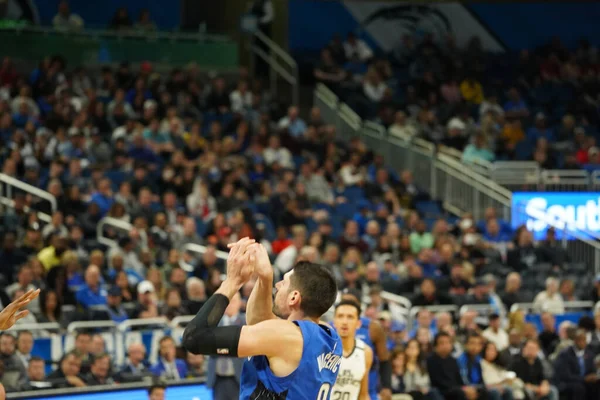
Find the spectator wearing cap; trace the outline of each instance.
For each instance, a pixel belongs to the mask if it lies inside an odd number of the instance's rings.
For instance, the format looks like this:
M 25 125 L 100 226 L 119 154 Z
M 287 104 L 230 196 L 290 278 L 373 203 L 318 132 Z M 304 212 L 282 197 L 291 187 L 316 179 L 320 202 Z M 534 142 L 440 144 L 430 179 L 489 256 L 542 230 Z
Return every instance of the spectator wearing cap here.
M 458 118 L 456 117 L 450 120 L 447 125 L 447 135 L 441 140 L 441 144 L 459 151 L 462 152 L 468 140 L 465 136 L 466 124 Z
M 90 306 L 107 305 L 107 291 L 101 288 L 101 281 L 100 270 L 98 266 L 92 264 L 88 266 L 85 272 L 85 282 L 77 292 L 76 297 L 77 303 L 87 310 Z
M 154 285 L 150 281 L 146 280 L 139 283 L 137 287 L 138 297 L 138 303 L 135 309 L 132 313 L 132 318 L 140 319 L 141 318 L 153 318 L 158 316 L 158 311 Z
M 508 335 L 505 330 L 501 329 L 501 320 L 498 314 L 494 313 L 489 316 L 488 321 L 488 328 L 483 331 L 482 334 L 483 337 L 490 342 L 494 343 L 499 353 L 508 347 Z
M 541 311 L 547 311 L 553 314 L 564 314 L 564 302 L 562 297 L 558 291 L 559 287 L 559 281 L 553 277 L 548 277 L 545 283 L 546 289 L 536 295 L 533 304 L 534 309 Z
M 111 318 L 115 323 L 121 323 L 129 318 L 127 313 L 122 305 L 122 294 L 121 289 L 117 286 L 113 286 L 108 290 L 107 295 L 108 293 L 107 299 L 108 311 Z

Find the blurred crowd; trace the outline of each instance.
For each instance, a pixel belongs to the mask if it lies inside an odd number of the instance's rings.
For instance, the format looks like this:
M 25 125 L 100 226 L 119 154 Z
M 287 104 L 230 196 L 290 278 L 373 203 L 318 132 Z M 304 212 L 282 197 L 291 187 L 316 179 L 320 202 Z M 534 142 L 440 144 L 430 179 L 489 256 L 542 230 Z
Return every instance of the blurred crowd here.
M 311 108 L 304 118 L 296 106 L 280 112 L 267 91 L 242 68 L 234 78 L 202 75 L 194 64 L 161 74 L 148 62 L 135 67 L 125 64 L 98 70 L 70 69 L 59 56 L 43 59 L 32 72 L 17 68 L 10 59 L 3 59 L 0 71 L 0 155 L 2 173 L 52 194 L 57 206 L 41 197 L 5 184 L 2 195 L 12 200 L 3 205 L 1 233 L 0 303 L 4 305 L 30 288 L 43 288 L 39 300 L 31 305 L 32 314 L 19 323 L 56 322 L 65 329 L 71 321 L 173 318 L 195 313 L 220 284 L 226 267 L 221 253 L 228 243 L 248 235 L 268 247 L 277 276 L 289 271 L 297 260 L 321 261 L 332 269 L 341 289 L 350 289 L 369 300 L 365 315 L 380 321 L 388 333 L 390 350 L 416 337 L 423 355 L 431 351 L 434 331 L 450 332 L 451 345 L 438 337 L 434 346 L 440 358 L 464 348 L 470 358 L 460 361 L 460 380 L 478 386 L 486 376 L 476 371 L 484 341 L 475 334 L 482 325 L 491 337 L 505 337 L 496 350 L 518 354 L 526 337 L 523 357 L 538 353 L 540 363 L 557 350 L 542 340 L 548 330 L 561 344 L 573 337 L 576 355 L 581 351 L 576 336 L 559 333 L 554 320 L 565 313 L 567 303 L 577 299 L 598 301 L 600 281 L 589 274 L 590 266 L 570 259 L 551 229 L 543 242 L 535 243 L 525 226 L 515 230 L 491 207 L 480 222 L 471 215 L 450 216 L 409 171 L 393 171 L 357 137 L 346 144 L 337 139 L 335 128 L 323 122 L 318 108 Z M 15 337 L 5 332 L 0 341 L 1 360 L 0 379 L 9 390 L 54 386 L 79 386 L 128 381 L 149 375 L 175 379 L 207 374 L 207 378 L 238 373 L 233 366 L 179 352 L 170 335 L 160 341 L 154 363 L 144 364 L 151 355 L 143 345 L 128 349 L 125 365 L 115 365 L 100 334 L 79 331 L 73 349 L 57 360 L 31 357 L 33 341 L 46 334 L 32 328 Z M 383 291 L 403 297 L 405 307 L 472 304 L 487 305 L 498 318 L 487 320 L 477 313 L 441 314 L 419 313 L 410 331 L 411 318 L 383 295 Z M 535 312 L 545 312 L 541 326 L 527 324 L 513 305 L 532 301 Z M 243 320 L 244 303 L 254 287 L 251 281 L 228 312 L 228 322 Z M 539 399 L 554 391 L 542 379 L 520 376 Z M 404 360 L 416 360 L 409 341 L 405 351 L 394 352 L 395 377 L 403 376 Z M 559 392 L 594 393 L 586 385 L 564 386 L 556 383 Z M 586 345 L 594 343 L 600 321 L 586 325 Z M 484 358 L 493 364 L 492 349 L 486 345 Z M 586 364 L 586 380 L 588 375 L 596 372 L 595 364 Z M 431 377 L 431 385 L 443 385 L 435 373 Z M 43 364 L 58 367 L 46 376 Z M 398 392 L 410 391 L 397 381 Z
M 401 43 L 391 54 L 381 57 L 361 38 L 351 33 L 344 39 L 337 35 L 323 51 L 314 71 L 315 78 L 329 86 L 363 118 L 375 119 L 387 128 L 390 136 L 409 140 L 417 137 L 461 151 L 463 162 L 506 160 L 535 161 L 544 169 L 585 169 L 591 172 L 600 169 L 600 152 L 597 146 L 600 96 L 600 62 L 597 49 L 583 38 L 572 52 L 556 39 L 538 49 L 517 53 L 491 54 L 485 51 L 480 40 L 474 36 L 464 48 L 459 47 L 453 36 L 437 37 L 431 34 L 403 36 Z

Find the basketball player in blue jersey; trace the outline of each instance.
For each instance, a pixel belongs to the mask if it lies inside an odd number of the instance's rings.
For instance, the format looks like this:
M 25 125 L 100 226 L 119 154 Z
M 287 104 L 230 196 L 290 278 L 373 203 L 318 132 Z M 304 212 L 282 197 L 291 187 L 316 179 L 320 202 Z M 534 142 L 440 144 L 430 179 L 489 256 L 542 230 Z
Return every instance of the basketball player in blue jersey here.
M 365 317 L 361 317 L 361 325 L 356 333 L 356 337 L 362 340 L 373 350 L 374 354 L 372 366 L 369 375 L 369 394 L 371 400 L 391 400 L 392 395 L 391 390 L 391 379 L 392 371 L 389 352 L 387 346 L 387 341 L 385 333 L 378 321 L 373 321 Z M 353 289 L 346 289 L 342 294 L 342 300 L 346 300 L 355 301 L 360 307 L 362 295 L 360 291 Z
M 240 385 L 240 400 L 329 400 L 332 387 L 335 383 L 341 361 L 342 351 L 341 341 L 335 330 L 324 324 L 320 324 L 320 318 L 334 303 L 337 291 L 335 279 L 326 267 L 307 262 L 300 262 L 277 283 L 275 298 L 273 302 L 273 272 L 267 252 L 263 246 L 246 237 L 231 246 L 227 262 L 227 278 L 184 330 L 183 343 L 185 349 L 195 354 L 216 355 L 248 358 L 244 365 Z M 256 272 L 258 279 L 249 299 L 246 310 L 247 325 L 219 327 L 219 323 L 230 300 Z

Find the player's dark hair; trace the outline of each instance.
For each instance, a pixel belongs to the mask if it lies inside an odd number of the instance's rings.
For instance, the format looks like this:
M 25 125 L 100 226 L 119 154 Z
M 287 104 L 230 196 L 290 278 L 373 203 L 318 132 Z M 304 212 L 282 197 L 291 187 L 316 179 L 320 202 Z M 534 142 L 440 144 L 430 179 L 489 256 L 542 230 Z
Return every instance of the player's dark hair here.
M 152 395 L 155 390 L 161 390 L 159 389 L 166 390 L 166 385 L 159 383 L 156 384 L 154 384 L 149 387 L 148 392 L 149 395 Z
M 337 285 L 334 277 L 328 268 L 319 264 L 313 263 L 306 261 L 300 261 L 294 266 L 290 281 L 290 289 L 299 291 L 302 297 L 301 302 L 301 309 L 307 317 L 314 318 L 319 318 L 332 306 L 335 301 L 337 294 Z
M 356 302 L 352 300 L 342 300 L 342 301 L 338 303 L 335 307 L 336 312 L 338 308 L 342 306 L 350 306 L 356 309 L 357 311 L 357 317 L 361 318 L 360 317 L 361 313 L 361 309 L 360 305 Z
M 440 339 L 444 337 L 450 339 L 451 341 L 451 336 L 447 333 L 443 331 L 441 331 L 436 334 L 434 338 L 434 347 L 436 347 L 437 346 Z

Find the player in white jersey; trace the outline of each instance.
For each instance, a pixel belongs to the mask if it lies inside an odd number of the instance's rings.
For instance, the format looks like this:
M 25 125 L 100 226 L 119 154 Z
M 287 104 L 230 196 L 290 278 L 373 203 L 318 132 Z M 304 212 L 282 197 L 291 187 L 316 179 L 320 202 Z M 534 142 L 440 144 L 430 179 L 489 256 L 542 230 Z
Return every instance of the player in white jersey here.
M 359 305 L 352 301 L 345 300 L 339 303 L 335 308 L 334 321 L 334 325 L 342 341 L 343 349 L 343 355 L 335 385 L 332 389 L 331 400 L 369 400 L 368 385 L 368 378 L 373 360 L 373 351 L 361 340 L 356 338 L 356 331 L 361 326 L 360 315 L 361 311 Z

